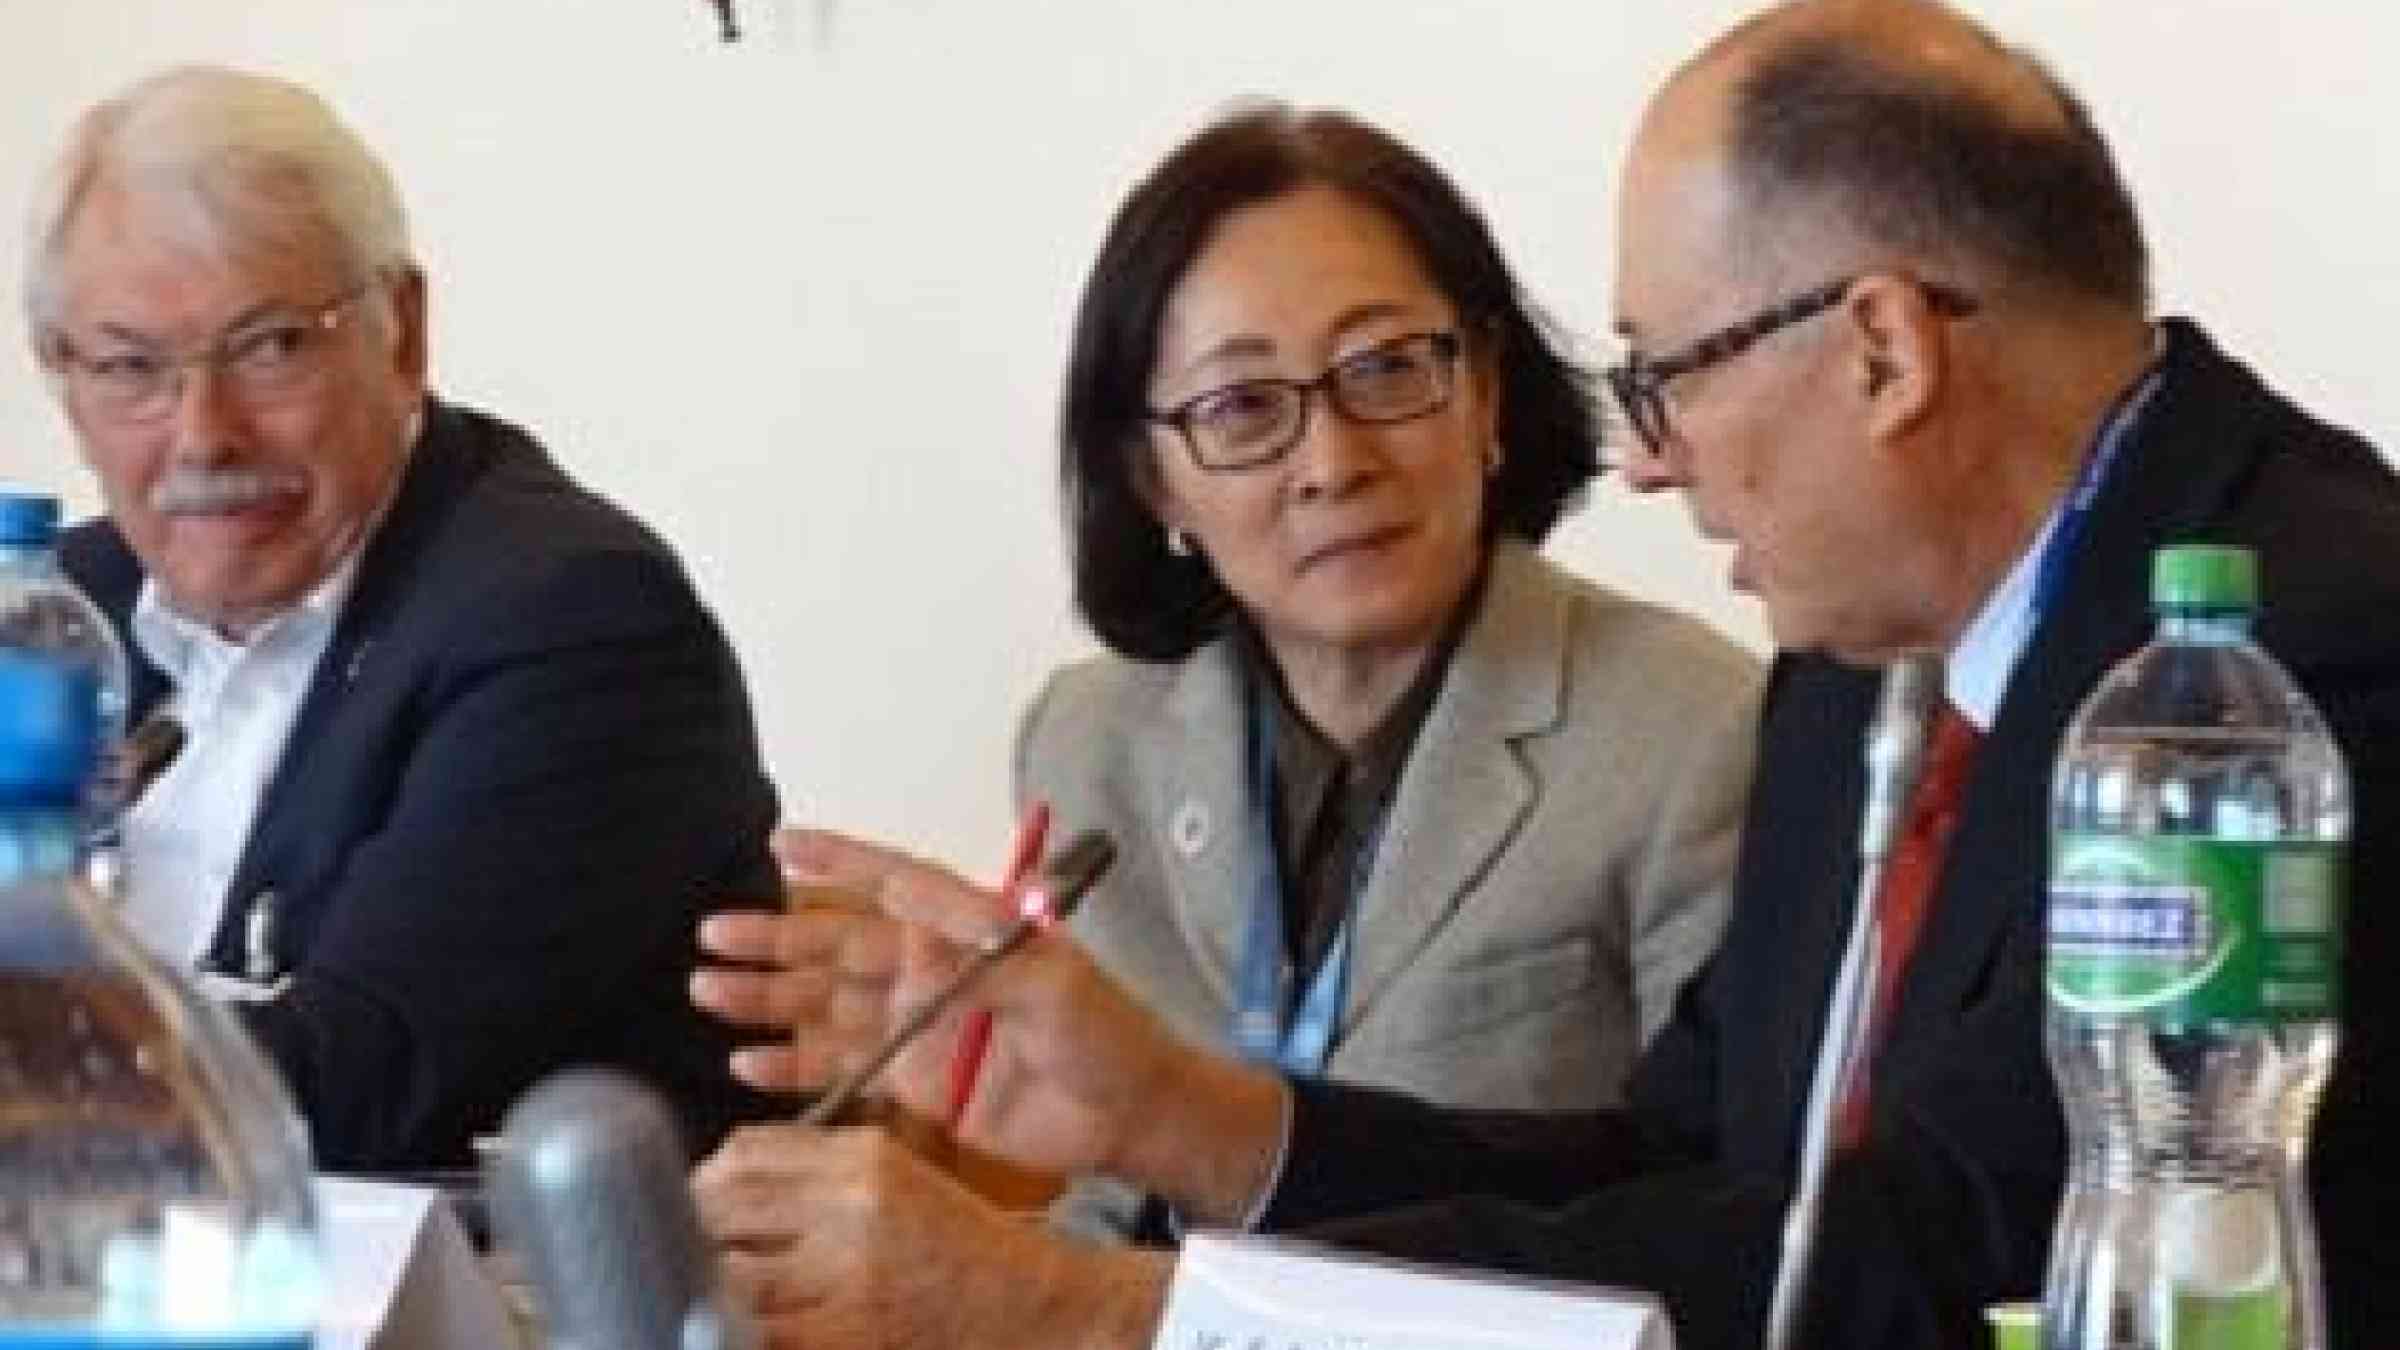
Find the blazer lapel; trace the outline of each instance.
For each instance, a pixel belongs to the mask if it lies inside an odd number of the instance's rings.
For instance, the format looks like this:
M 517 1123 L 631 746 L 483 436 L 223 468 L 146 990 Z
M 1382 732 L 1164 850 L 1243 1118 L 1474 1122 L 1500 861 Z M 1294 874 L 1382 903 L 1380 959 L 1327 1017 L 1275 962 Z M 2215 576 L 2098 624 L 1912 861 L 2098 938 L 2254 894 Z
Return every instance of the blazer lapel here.
M 326 761 L 321 749 L 336 732 L 354 690 L 373 670 L 376 644 L 402 604 L 417 561 L 447 515 L 447 506 L 465 491 L 481 466 L 459 415 L 428 398 L 424 428 L 405 468 L 398 492 L 367 546 L 349 597 L 343 605 L 272 774 L 263 790 L 253 826 L 228 891 L 230 899 L 213 947 L 224 960 L 240 950 L 241 912 L 252 895 L 275 884 L 276 863 L 288 834 L 315 828 L 317 803 L 305 787 L 311 765 Z
M 1155 855 L 1165 860 L 1165 884 L 1177 925 L 1206 979 L 1230 1007 L 1235 1000 L 1240 946 L 1257 863 L 1246 783 L 1246 693 L 1230 643 L 1219 638 L 1185 660 L 1166 701 L 1166 716 L 1142 732 L 1134 748 L 1136 780 L 1149 785 L 1148 827 L 1157 833 Z
M 1453 916 L 1534 805 L 1537 789 L 1513 742 L 1556 725 L 1562 700 L 1568 599 L 1543 581 L 1541 561 L 1523 545 L 1504 541 L 1493 553 L 1481 608 L 1455 652 L 1441 691 L 1415 742 L 1392 803 L 1367 886 L 1355 913 L 1353 959 L 1341 1030 L 1351 1032 Z

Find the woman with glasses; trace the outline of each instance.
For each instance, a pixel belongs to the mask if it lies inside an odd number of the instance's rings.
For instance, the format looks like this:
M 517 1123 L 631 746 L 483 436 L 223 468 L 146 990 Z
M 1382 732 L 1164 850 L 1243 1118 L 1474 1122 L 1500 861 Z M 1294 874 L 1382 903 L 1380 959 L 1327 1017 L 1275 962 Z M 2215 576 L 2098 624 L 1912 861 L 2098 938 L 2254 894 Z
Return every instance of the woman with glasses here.
M 1300 1076 L 1333 1075 L 1460 1105 L 1571 1109 L 1614 1103 L 1636 1051 L 1717 939 L 1749 763 L 1756 666 L 1703 626 L 1565 575 L 1535 547 L 1595 474 L 1600 426 L 1590 387 L 1520 292 L 1483 219 L 1436 167 L 1386 134 L 1345 115 L 1264 106 L 1219 120 L 1172 153 L 1121 205 L 1086 283 L 1065 381 L 1060 465 L 1078 609 L 1112 654 L 1057 672 L 1023 719 L 1015 765 L 1020 798 L 1048 801 L 1063 829 L 1105 828 L 1121 856 L 1073 926 L 1096 963 L 1182 1037 Z

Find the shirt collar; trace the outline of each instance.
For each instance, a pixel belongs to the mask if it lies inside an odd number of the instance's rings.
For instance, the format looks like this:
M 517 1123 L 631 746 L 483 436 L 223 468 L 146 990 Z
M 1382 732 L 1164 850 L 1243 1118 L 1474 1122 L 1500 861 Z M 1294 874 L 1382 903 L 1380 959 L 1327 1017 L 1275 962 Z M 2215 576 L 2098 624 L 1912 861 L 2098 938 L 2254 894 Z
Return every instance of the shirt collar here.
M 1947 656 L 1944 696 L 1980 732 L 1990 732 L 2014 671 L 2041 617 L 2037 604 L 2044 558 L 2082 484 L 2071 485 L 2060 493 L 2039 528 L 1998 586 L 1990 592 Z M 2105 471 L 2123 447 L 2160 382 L 2155 363 L 2138 378 L 2127 395 L 2097 431 L 2087 457 Z
M 228 663 L 247 651 L 270 651 L 328 633 L 352 590 L 366 541 L 363 537 L 334 570 L 295 604 L 269 618 L 241 642 L 224 637 L 214 627 L 179 610 L 152 577 L 144 576 L 131 620 L 131 630 L 145 657 L 177 688 L 185 686 L 204 665 Z
M 1277 773 L 1308 785 L 1307 797 L 1318 798 L 1336 771 L 1346 768 L 1365 771 L 1352 777 L 1395 782 L 1446 679 L 1447 671 L 1487 591 L 1490 568 L 1488 553 L 1446 621 L 1429 656 L 1399 700 L 1348 753 L 1315 728 L 1290 700 L 1265 639 L 1246 619 L 1233 624 L 1233 647 L 1248 674 L 1251 698 L 1264 700 L 1274 730 Z
M 1365 815 L 1376 809 L 1394 790 L 1418 734 L 1443 684 L 1455 644 L 1445 641 L 1431 654 L 1400 699 L 1353 749 L 1346 751 L 1310 724 L 1294 705 L 1269 666 L 1260 668 L 1256 680 L 1273 726 L 1273 756 L 1286 822 L 1301 837 L 1332 804 L 1329 799 L 1338 785 L 1349 806 Z
M 1990 593 L 1947 658 L 1944 692 L 1953 706 L 1980 732 L 1990 731 L 2008 681 L 2036 622 L 2033 601 L 2039 562 L 2061 522 L 2064 495 L 1997 588 Z

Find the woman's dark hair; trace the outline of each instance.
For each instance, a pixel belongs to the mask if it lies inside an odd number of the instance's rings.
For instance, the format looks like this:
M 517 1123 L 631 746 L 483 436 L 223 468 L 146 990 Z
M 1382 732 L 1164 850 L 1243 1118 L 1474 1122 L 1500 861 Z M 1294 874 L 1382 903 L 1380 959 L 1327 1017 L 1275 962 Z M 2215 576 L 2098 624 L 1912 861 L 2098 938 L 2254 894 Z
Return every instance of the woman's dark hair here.
M 1116 214 L 1085 284 L 1075 324 L 1060 414 L 1060 477 L 1078 610 L 1100 639 L 1120 655 L 1143 660 L 1178 660 L 1219 632 L 1234 603 L 1203 556 L 1173 554 L 1140 491 L 1149 431 L 1146 414 L 1161 321 L 1173 291 L 1220 221 L 1232 212 L 1310 186 L 1327 186 L 1388 216 L 1411 243 L 1431 281 L 1455 309 L 1470 352 L 1492 360 L 1498 375 L 1498 436 L 1505 453 L 1487 499 L 1483 531 L 1540 542 L 1597 472 L 1601 422 L 1589 375 L 1560 354 L 1551 324 L 1522 293 L 1480 214 L 1438 168 L 1392 136 L 1344 113 L 1251 105 L 1216 121 L 1178 148 L 1133 190 Z

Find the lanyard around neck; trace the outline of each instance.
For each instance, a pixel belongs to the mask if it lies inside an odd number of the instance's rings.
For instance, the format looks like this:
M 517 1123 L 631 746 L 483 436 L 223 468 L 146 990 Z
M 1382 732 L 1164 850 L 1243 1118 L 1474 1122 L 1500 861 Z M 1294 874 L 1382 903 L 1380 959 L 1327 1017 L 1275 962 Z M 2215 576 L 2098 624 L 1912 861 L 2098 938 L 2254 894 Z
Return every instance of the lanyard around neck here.
M 2037 563 L 2031 607 L 2033 623 L 2038 624 L 2059 597 L 2089 526 L 2090 515 L 2106 477 L 2162 379 L 2155 364 L 2122 393 L 2106 414 L 2086 451 L 2077 476 L 2061 504 L 2059 517 Z
M 1291 995 L 1296 973 L 1285 935 L 1286 884 L 1272 829 L 1277 809 L 1272 718 L 1265 706 L 1269 691 L 1253 690 L 1249 722 L 1251 830 L 1255 862 L 1237 975 L 1237 998 L 1229 1033 L 1234 1051 L 1248 1062 L 1275 1067 L 1298 1078 L 1321 1076 L 1338 1033 L 1347 990 L 1357 912 L 1388 817 L 1388 800 L 1381 805 L 1352 859 L 1340 922 L 1294 1007 Z

